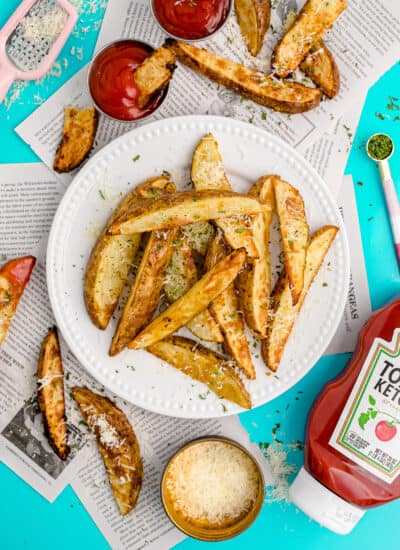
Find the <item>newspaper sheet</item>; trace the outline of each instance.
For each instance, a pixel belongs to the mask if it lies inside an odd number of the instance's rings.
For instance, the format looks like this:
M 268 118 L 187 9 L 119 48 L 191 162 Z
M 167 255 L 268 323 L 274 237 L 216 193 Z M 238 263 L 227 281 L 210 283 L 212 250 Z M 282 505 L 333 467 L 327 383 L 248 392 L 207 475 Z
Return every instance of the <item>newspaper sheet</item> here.
M 168 98 L 152 118 L 156 119 L 187 114 L 214 114 L 233 117 L 253 123 L 281 137 L 288 143 L 304 152 L 325 132 L 341 126 L 348 126 L 345 120 L 339 121 L 343 114 L 355 110 L 363 97 L 363 92 L 387 69 L 396 61 L 400 35 L 396 30 L 399 26 L 400 6 L 388 0 L 377 0 L 367 3 L 351 0 L 347 9 L 328 34 L 329 46 L 337 53 L 342 79 L 342 91 L 339 97 L 332 101 L 324 101 L 315 111 L 292 116 L 268 110 L 242 98 L 222 87 L 216 85 L 185 67 L 180 66 L 175 73 Z M 87 87 L 87 65 L 29 117 L 16 128 L 17 133 L 24 139 L 47 165 L 51 167 L 62 130 L 64 106 L 70 103 L 80 107 L 92 104 Z M 139 38 L 156 45 L 163 41 L 164 35 L 153 21 L 147 0 L 109 0 L 102 28 L 97 43 L 97 49 L 112 40 L 122 37 Z M 271 31 L 267 35 L 263 49 L 255 60 L 247 53 L 234 15 L 221 33 L 201 44 L 219 53 L 254 66 L 260 70 L 268 70 L 268 62 L 272 49 L 280 35 L 282 24 L 290 11 L 297 11 L 298 7 L 296 0 L 274 3 Z M 135 127 L 131 124 L 116 122 L 102 116 L 97 134 L 94 152 L 114 138 Z M 385 47 L 381 46 L 380 28 L 390 16 L 394 31 L 385 43 Z M 363 38 L 366 30 L 363 25 L 370 17 L 375 20 L 367 39 Z M 73 174 L 59 175 L 65 183 L 69 183 Z

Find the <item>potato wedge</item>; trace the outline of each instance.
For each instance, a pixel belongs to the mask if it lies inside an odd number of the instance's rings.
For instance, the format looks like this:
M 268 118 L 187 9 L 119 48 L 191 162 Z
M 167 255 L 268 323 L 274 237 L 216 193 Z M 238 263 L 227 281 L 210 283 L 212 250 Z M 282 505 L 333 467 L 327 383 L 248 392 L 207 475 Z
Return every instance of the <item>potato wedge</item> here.
M 32 256 L 27 256 L 10 260 L 0 268 L 0 346 L 5 339 L 11 322 L 25 288 L 30 278 L 31 273 L 37 259 Z
M 112 491 L 119 508 L 121 515 L 125 516 L 136 506 L 143 480 L 143 468 L 138 441 L 126 415 L 110 400 L 103 396 L 99 395 L 84 387 L 73 387 L 72 392 L 73 396 L 79 407 L 83 417 L 90 430 L 95 434 L 99 450 L 103 460 Z
M 210 306 L 210 310 L 218 324 L 224 336 L 224 346 L 227 352 L 232 358 L 248 378 L 253 379 L 256 377 L 254 366 L 252 361 L 244 326 L 243 316 L 240 310 L 239 301 L 233 281 L 225 290 L 215 297 Z M 205 260 L 205 269 L 210 270 L 225 258 L 227 253 L 226 246 L 220 233 L 218 233 L 211 244 Z
M 149 346 L 147 351 L 158 357 L 192 378 L 206 384 L 211 391 L 215 393 L 218 397 L 226 399 L 237 404 L 246 409 L 251 409 L 251 399 L 242 381 L 229 362 L 193 340 L 178 336 L 172 336 Z
M 179 228 L 174 228 L 167 230 L 152 231 L 150 235 L 134 280 L 131 286 L 127 300 L 124 307 L 111 343 L 109 354 L 113 356 L 121 352 L 128 344 L 151 320 L 158 306 L 168 264 L 174 248 L 173 244 L 178 235 Z
M 65 107 L 65 115 L 62 139 L 57 149 L 53 166 L 54 170 L 60 173 L 71 171 L 79 166 L 88 156 L 92 148 L 96 135 L 98 125 L 99 115 L 98 111 L 93 107 L 88 108 L 83 110 L 69 106 Z
M 319 39 L 313 42 L 308 54 L 303 60 L 299 66 L 313 82 L 318 87 L 319 87 L 328 98 L 332 99 L 338 94 L 340 87 L 340 75 L 338 67 L 332 54 L 322 39 Z
M 303 304 L 305 298 L 339 229 L 334 226 L 325 226 L 314 233 L 307 251 L 307 255 L 304 286 L 296 305 L 293 305 L 289 282 L 286 276 L 282 276 L 279 280 L 272 296 L 273 308 L 267 338 L 262 341 L 262 355 L 265 363 L 268 368 L 275 372 L 278 368 L 284 352 L 285 346 L 290 335 L 297 316 Z
M 134 79 L 139 90 L 138 103 L 139 108 L 143 109 L 147 107 L 153 100 L 159 96 L 163 89 L 165 89 L 172 77 L 175 69 L 176 55 L 168 48 L 161 46 L 146 58 L 142 64 L 137 67 L 134 73 Z
M 208 133 L 199 142 L 193 154 L 191 170 L 191 179 L 196 190 L 200 191 L 211 190 L 233 191 L 227 177 L 217 141 L 212 133 Z M 253 238 L 251 219 L 249 216 L 235 216 L 231 218 L 221 218 L 216 220 L 216 224 L 223 232 L 227 243 L 234 249 L 245 247 L 247 254 L 251 257 L 257 257 L 258 253 Z
M 137 349 L 144 348 L 151 345 L 156 342 L 165 338 L 180 328 L 184 326 L 199 313 L 205 309 L 217 296 L 227 288 L 236 277 L 245 262 L 246 254 L 244 249 L 240 249 L 233 252 L 227 257 L 222 260 L 209 271 L 183 296 L 175 302 L 155 319 L 127 346 L 132 349 Z
M 103 329 L 107 327 L 118 302 L 139 247 L 141 240 L 141 234 L 113 236 L 107 235 L 107 231 L 113 222 L 138 200 L 153 197 L 162 192 L 170 190 L 173 186 L 168 176 L 161 176 L 147 180 L 129 192 L 121 201 L 104 227 L 93 248 L 88 262 L 84 279 L 84 297 L 87 310 L 92 321 L 98 328 Z
M 330 0 L 326 1 L 316 0 L 307 0 L 297 17 L 294 23 L 278 43 L 274 50 L 272 58 L 274 71 L 281 78 L 285 78 L 298 67 L 303 59 L 309 52 L 311 47 L 315 40 L 319 39 L 333 24 L 347 6 L 346 0 Z
M 235 9 L 236 15 L 244 40 L 249 51 L 253 56 L 257 56 L 263 44 L 264 38 L 270 24 L 271 12 L 271 0 L 235 0 Z
M 259 255 L 258 259 L 249 259 L 245 267 L 239 274 L 236 283 L 239 292 L 241 305 L 247 324 L 257 338 L 265 338 L 268 324 L 268 307 L 271 288 L 271 266 L 269 248 L 269 236 L 275 200 L 274 198 L 273 177 L 269 176 L 262 176 L 250 189 L 249 194 L 256 196 L 271 206 L 271 211 L 265 214 L 259 214 L 253 217 L 253 229 L 254 241 L 257 247 Z
M 292 294 L 293 305 L 296 304 L 300 296 L 304 282 L 304 273 L 306 258 L 306 254 L 309 238 L 309 228 L 306 217 L 303 200 L 297 189 L 277 176 L 274 176 L 273 181 L 276 205 L 280 223 L 285 266 Z
M 175 52 L 179 61 L 208 78 L 257 103 L 281 112 L 292 114 L 309 111 L 319 105 L 322 96 L 321 91 L 315 88 L 310 88 L 295 82 L 280 81 L 254 69 L 248 68 L 238 63 L 234 62 L 203 49 L 198 48 L 193 45 L 167 38 L 167 43 Z
M 64 380 L 64 375 L 60 348 L 57 331 L 56 327 L 52 327 L 49 331 L 41 346 L 37 370 L 37 388 L 38 402 L 42 415 L 44 426 L 45 434 L 48 439 L 50 444 L 56 453 L 62 460 L 66 459 L 70 451 L 68 444 L 67 433 L 67 425 L 65 411 Z
M 228 191 L 220 191 L 211 190 L 207 191 L 182 191 L 170 194 L 166 197 L 156 197 L 152 200 L 144 200 L 130 208 L 127 212 L 115 221 L 108 230 L 107 234 L 129 234 L 161 229 L 165 229 L 192 224 L 197 221 L 204 221 L 232 215 L 251 214 L 268 211 L 270 207 L 261 203 L 256 198 Z
M 192 251 L 185 236 L 181 235 L 178 240 L 178 244 L 175 247 L 168 265 L 164 282 L 164 291 L 169 302 L 172 303 L 188 292 L 198 279 L 197 269 L 193 258 Z M 223 342 L 223 337 L 221 331 L 207 308 L 190 320 L 186 326 L 194 335 L 206 341 Z
M 190 246 L 193 251 L 203 257 L 205 256 L 208 249 L 209 245 L 213 238 L 215 234 L 215 229 L 211 223 L 207 222 L 199 222 L 192 224 L 188 225 L 181 228 L 181 232 L 185 235 Z

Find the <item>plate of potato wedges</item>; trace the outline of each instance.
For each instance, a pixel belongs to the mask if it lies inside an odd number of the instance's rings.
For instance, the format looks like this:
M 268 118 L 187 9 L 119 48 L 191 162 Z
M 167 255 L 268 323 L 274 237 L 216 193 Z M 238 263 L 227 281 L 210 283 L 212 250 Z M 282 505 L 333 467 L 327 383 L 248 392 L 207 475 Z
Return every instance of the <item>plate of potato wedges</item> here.
M 81 364 L 108 389 L 140 407 L 166 415 L 193 418 L 215 417 L 237 413 L 266 403 L 294 385 L 312 368 L 333 338 L 343 313 L 349 283 L 349 252 L 342 217 L 325 183 L 303 157 L 280 139 L 250 124 L 221 117 L 194 115 L 157 121 L 124 134 L 92 157 L 78 173 L 64 195 L 53 222 L 47 250 L 47 276 L 50 299 L 61 334 Z

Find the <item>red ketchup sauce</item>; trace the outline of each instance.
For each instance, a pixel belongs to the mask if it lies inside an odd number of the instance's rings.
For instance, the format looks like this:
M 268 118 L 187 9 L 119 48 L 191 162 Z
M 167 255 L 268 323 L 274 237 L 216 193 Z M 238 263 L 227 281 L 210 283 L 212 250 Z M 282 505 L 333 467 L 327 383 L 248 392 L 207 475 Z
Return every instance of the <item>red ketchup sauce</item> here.
M 93 62 L 89 77 L 89 86 L 92 97 L 100 109 L 108 115 L 119 120 L 130 121 L 142 118 L 154 111 L 163 99 L 165 91 L 161 92 L 145 109 L 139 109 L 137 102 L 139 91 L 134 79 L 134 70 L 154 51 L 151 47 L 138 41 L 126 40 L 111 45 L 100 52 Z
M 400 497 L 400 329 L 400 306 L 400 297 L 397 300 L 373 314 L 360 333 L 357 347 L 345 370 L 334 380 L 327 385 L 314 403 L 309 416 L 305 450 L 305 469 L 315 480 L 345 501 L 362 509 L 384 504 Z M 308 484 L 307 480 L 304 486 L 290 496 L 307 513 L 330 528 L 336 530 L 321 519 L 321 513 L 317 508 L 318 499 L 308 500 L 304 489 Z M 346 521 L 351 524 L 351 511 Z
M 194 40 L 204 38 L 215 32 L 225 21 L 229 13 L 231 4 L 231 0 L 153 0 L 153 10 L 156 17 L 162 27 L 170 34 L 181 39 Z

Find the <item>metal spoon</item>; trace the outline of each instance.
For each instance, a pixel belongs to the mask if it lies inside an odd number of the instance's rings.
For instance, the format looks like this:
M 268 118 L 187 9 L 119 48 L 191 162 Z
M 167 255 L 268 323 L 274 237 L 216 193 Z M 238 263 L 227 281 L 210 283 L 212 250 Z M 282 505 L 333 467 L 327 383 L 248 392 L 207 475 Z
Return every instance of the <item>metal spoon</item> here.
M 389 160 L 394 151 L 394 144 L 392 139 L 386 134 L 378 133 L 371 136 L 366 144 L 366 148 L 369 158 L 378 163 L 380 175 L 390 219 L 395 248 L 399 267 L 400 267 L 400 206 L 390 169 Z M 369 145 L 372 139 L 378 135 L 386 136 L 390 141 L 392 145 L 392 148 L 389 154 L 383 159 L 378 159 L 372 156 L 369 150 Z

